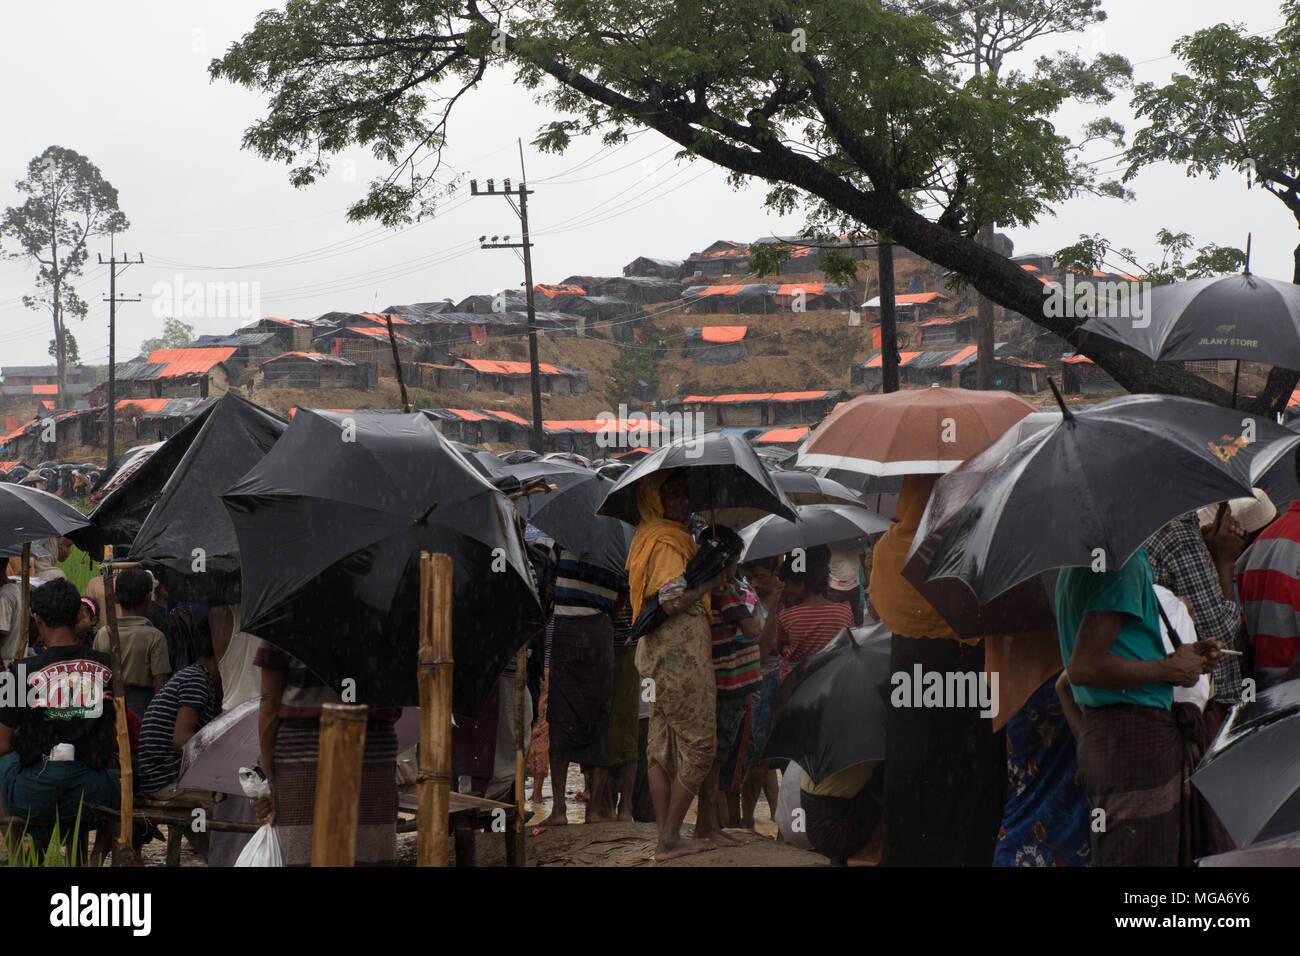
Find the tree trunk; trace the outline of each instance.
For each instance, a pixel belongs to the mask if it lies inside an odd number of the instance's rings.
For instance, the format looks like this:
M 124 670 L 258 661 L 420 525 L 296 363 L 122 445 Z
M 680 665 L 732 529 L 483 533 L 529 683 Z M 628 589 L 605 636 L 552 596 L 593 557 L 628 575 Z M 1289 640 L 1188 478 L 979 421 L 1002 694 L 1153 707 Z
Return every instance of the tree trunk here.
M 994 388 L 994 371 L 993 367 L 995 330 L 994 303 L 983 295 L 978 295 L 977 304 L 977 389 L 988 390 Z M 993 249 L 994 225 L 990 223 L 980 229 L 980 242 L 985 248 Z
M 881 328 L 881 347 L 882 391 L 887 393 L 900 390 L 899 358 L 897 343 L 897 328 L 895 302 L 895 282 L 892 244 L 879 240 L 878 245 L 879 296 Z

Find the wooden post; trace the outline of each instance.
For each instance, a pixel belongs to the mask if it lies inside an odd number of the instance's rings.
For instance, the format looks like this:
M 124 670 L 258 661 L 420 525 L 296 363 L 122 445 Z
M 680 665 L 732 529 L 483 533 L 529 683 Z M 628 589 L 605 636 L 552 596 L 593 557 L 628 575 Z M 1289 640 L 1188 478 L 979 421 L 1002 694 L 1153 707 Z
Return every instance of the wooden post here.
M 417 862 L 419 866 L 445 866 L 447 861 L 451 767 L 452 627 L 453 567 L 450 555 L 422 552 L 420 568 L 420 612 L 418 677 L 421 721 L 419 754 Z
M 14 660 L 21 660 L 27 656 L 28 638 L 31 617 L 30 588 L 31 542 L 23 543 L 21 562 L 20 610 L 18 618 L 20 635 L 15 649 Z
M 526 733 L 530 730 L 525 717 L 525 698 L 527 659 L 527 644 L 517 651 L 515 666 L 515 702 L 516 746 L 515 784 L 516 819 L 515 824 L 516 866 L 525 866 L 526 841 L 525 818 L 525 765 Z
M 324 704 L 320 720 L 319 758 L 313 820 L 312 867 L 350 867 L 355 864 L 356 844 L 368 706 L 356 704 Z
M 113 588 L 112 546 L 106 546 L 101 571 L 104 586 L 104 601 L 112 661 L 112 688 L 115 710 L 115 725 L 120 774 L 120 803 L 119 834 L 113 850 L 113 867 L 134 866 L 135 856 L 132 842 L 133 828 L 133 774 L 127 720 L 127 710 L 125 684 L 121 671 L 121 657 L 120 638 L 117 622 L 115 594 Z

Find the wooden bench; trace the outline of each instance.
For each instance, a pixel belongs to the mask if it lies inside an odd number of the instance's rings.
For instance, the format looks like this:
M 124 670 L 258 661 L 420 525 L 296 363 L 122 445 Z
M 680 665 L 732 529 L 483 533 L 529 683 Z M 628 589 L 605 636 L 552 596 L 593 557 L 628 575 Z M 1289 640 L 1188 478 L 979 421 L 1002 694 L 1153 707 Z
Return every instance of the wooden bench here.
M 178 867 L 180 862 L 184 831 L 193 824 L 192 809 L 201 808 L 200 804 L 182 804 L 175 801 L 152 801 L 136 793 L 134 800 L 132 821 L 168 826 L 165 863 L 166 867 Z M 259 829 L 259 824 L 214 820 L 209 812 L 205 821 L 206 831 L 254 833 Z M 88 803 L 89 808 L 101 813 L 110 815 L 115 819 L 120 817 L 120 811 Z
M 454 838 L 456 867 L 475 867 L 475 831 L 480 828 L 490 831 L 498 820 L 504 820 L 506 866 L 518 866 L 515 839 L 516 806 L 467 794 L 451 792 L 449 796 L 449 815 Z M 418 809 L 418 793 L 414 787 L 399 791 L 399 812 L 415 815 Z M 399 832 L 410 832 L 416 829 L 416 819 L 399 822 Z

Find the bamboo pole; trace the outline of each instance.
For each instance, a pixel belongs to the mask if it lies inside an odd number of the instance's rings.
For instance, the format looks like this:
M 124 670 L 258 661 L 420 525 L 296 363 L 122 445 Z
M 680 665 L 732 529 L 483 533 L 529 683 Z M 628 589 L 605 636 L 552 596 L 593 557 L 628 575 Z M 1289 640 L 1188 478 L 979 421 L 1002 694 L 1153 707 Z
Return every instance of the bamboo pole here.
M 352 867 L 355 863 L 357 833 L 368 706 L 358 704 L 324 704 L 320 718 L 319 759 L 314 807 L 312 852 L 311 863 L 313 867 Z
M 26 541 L 23 545 L 21 561 L 20 612 L 18 618 L 19 638 L 15 648 L 14 660 L 19 661 L 27 656 L 28 639 L 31 618 L 30 587 L 31 543 Z
M 515 712 L 516 734 L 515 791 L 516 813 L 514 838 L 516 842 L 516 866 L 526 866 L 525 855 L 526 850 L 525 827 L 525 733 L 528 729 L 525 717 L 525 696 L 527 661 L 527 644 L 517 651 L 515 666 Z
M 121 670 L 121 657 L 120 636 L 117 622 L 115 593 L 113 587 L 112 546 L 106 546 L 101 571 L 104 588 L 104 602 L 112 659 L 112 688 L 115 710 L 115 726 L 120 775 L 120 808 L 118 837 L 113 849 L 113 867 L 134 866 L 135 858 L 132 840 L 133 830 L 133 775 L 127 718 L 126 690 Z
M 450 555 L 422 552 L 420 568 L 420 612 L 418 677 L 420 701 L 420 746 L 419 750 L 417 862 L 419 866 L 446 866 L 449 829 L 449 804 L 451 770 L 452 624 L 453 567 Z

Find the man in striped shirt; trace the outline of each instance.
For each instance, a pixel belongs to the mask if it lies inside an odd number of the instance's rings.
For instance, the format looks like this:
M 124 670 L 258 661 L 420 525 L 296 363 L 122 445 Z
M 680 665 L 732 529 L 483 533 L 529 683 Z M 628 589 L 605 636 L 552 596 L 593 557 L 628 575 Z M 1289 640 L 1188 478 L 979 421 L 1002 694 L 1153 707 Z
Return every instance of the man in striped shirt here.
M 585 772 L 591 772 L 586 822 L 603 822 L 611 818 L 609 794 L 612 788 L 606 772 L 596 781 L 595 768 L 609 768 L 611 752 L 610 721 L 612 717 L 614 660 L 612 611 L 622 581 L 619 574 L 584 561 L 561 543 L 556 571 L 550 670 L 548 681 L 549 754 L 554 808 L 543 826 L 567 824 L 565 794 L 569 763 L 581 763 Z
M 1241 556 L 1236 564 L 1237 584 L 1246 630 L 1253 642 L 1255 676 L 1260 689 L 1300 676 L 1300 576 L 1300 500 L 1296 500 L 1275 522 L 1269 526 Z M 1297 473 L 1300 480 L 1300 454 L 1297 454 Z

